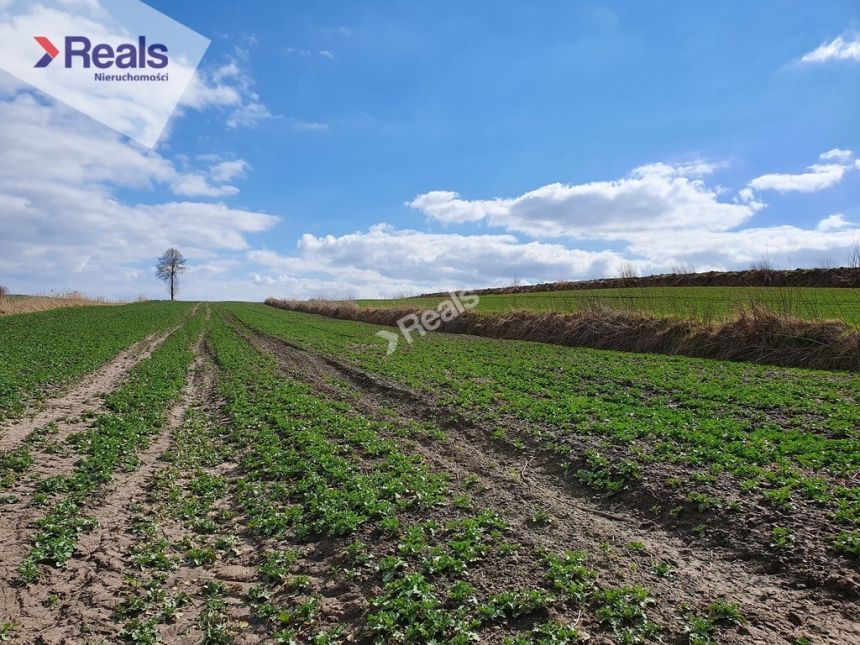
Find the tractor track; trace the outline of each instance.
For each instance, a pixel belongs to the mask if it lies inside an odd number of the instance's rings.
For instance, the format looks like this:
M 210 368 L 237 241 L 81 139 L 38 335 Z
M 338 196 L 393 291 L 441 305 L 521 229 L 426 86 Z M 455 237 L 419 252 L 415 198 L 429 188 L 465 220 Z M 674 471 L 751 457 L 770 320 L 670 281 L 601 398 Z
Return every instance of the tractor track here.
M 564 483 L 545 458 L 525 451 L 518 454 L 499 448 L 489 437 L 492 428 L 484 428 L 406 387 L 386 381 L 352 365 L 308 351 L 288 342 L 247 328 L 234 320 L 229 321 L 235 329 L 262 351 L 274 355 L 283 374 L 312 386 L 322 396 L 348 403 L 358 415 L 404 422 L 429 422 L 444 430 L 448 440 L 419 439 L 408 443 L 429 464 L 460 481 L 476 473 L 486 487 L 480 501 L 505 516 L 517 532 L 517 538 L 540 549 L 559 551 L 577 549 L 606 554 L 603 562 L 596 562 L 605 578 L 621 584 L 641 584 L 651 588 L 662 607 L 700 604 L 702 600 L 728 599 L 743 606 L 749 620 L 742 634 L 724 634 L 720 642 L 786 643 L 804 635 L 816 643 L 839 645 L 860 640 L 860 613 L 854 603 L 823 587 L 807 587 L 782 574 L 762 572 L 756 562 L 740 560 L 732 550 L 694 544 L 622 509 L 610 513 Z M 670 562 L 675 577 L 663 580 L 648 574 L 651 563 Z M 530 527 L 529 518 L 536 509 L 547 511 L 554 520 L 548 527 Z M 661 622 L 682 631 L 680 610 L 658 616 Z M 626 553 L 626 544 L 643 542 L 647 555 Z M 631 571 L 630 559 L 638 565 Z
M 43 582 L 25 586 L 17 581 L 16 569 L 29 547 L 33 522 L 40 516 L 33 507 L 0 526 L 0 548 L 4 554 L 0 568 L 0 618 L 15 625 L 14 643 L 67 644 L 88 642 L 97 634 L 115 634 L 116 628 L 111 613 L 124 582 L 123 554 L 132 540 L 127 530 L 132 509 L 145 495 L 145 485 L 159 468 L 161 458 L 171 445 L 173 432 L 181 426 L 189 408 L 206 400 L 211 387 L 212 369 L 207 369 L 202 355 L 202 336 L 195 347 L 195 358 L 189 369 L 189 377 L 180 399 L 168 411 L 164 428 L 139 455 L 139 466 L 132 472 L 116 474 L 103 493 L 85 511 L 99 522 L 94 530 L 81 536 L 74 556 L 61 568 L 51 571 L 50 577 Z
M 124 382 L 133 368 L 139 363 L 149 357 L 165 340 L 182 325 L 178 325 L 160 333 L 146 338 L 124 349 L 110 361 L 93 372 L 85 376 L 63 395 L 41 402 L 39 411 L 26 418 L 7 424 L 5 428 L 0 428 L 4 434 L 0 439 L 0 454 L 20 447 L 33 432 L 51 424 L 57 424 L 60 428 L 56 439 L 60 440 L 87 425 L 83 415 L 101 409 L 103 397 Z M 196 307 L 190 315 L 196 313 Z

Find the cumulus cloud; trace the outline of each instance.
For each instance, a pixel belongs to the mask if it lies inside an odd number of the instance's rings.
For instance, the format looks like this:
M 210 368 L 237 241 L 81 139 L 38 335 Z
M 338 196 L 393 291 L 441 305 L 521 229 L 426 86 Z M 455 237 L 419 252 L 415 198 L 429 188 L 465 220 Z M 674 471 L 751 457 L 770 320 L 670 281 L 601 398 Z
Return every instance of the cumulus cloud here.
M 535 237 L 562 237 L 615 239 L 632 231 L 658 232 L 689 228 L 705 230 L 728 230 L 748 220 L 761 205 L 754 201 L 732 203 L 720 201 L 717 189 L 707 186 L 701 177 L 714 171 L 715 165 L 701 162 L 691 164 L 673 165 L 658 163 L 639 167 L 621 179 L 580 184 L 550 184 L 513 198 L 466 200 L 453 191 L 432 191 L 418 196 L 407 204 L 435 220 L 446 223 L 482 222 Z
M 6 189 L 11 190 L 26 178 L 46 182 L 73 185 L 109 185 L 132 188 L 151 188 L 157 184 L 169 185 L 177 195 L 189 197 L 220 197 L 238 194 L 238 188 L 225 183 L 241 177 L 248 165 L 242 160 L 223 162 L 206 171 L 183 172 L 159 153 L 125 142 L 100 126 L 55 103 L 42 100 L 21 86 L 16 86 L 11 96 L 0 94 L 0 144 L 6 153 L 0 163 L 0 180 L 7 179 Z M 46 164 L 45 159 L 60 160 Z
M 623 249 L 617 251 L 576 249 L 569 246 L 535 241 L 523 242 L 513 235 L 467 235 L 404 230 L 381 224 L 364 231 L 338 236 L 303 235 L 292 255 L 258 249 L 247 251 L 247 260 L 260 267 L 254 274 L 255 289 L 268 290 L 269 295 L 299 298 L 319 296 L 341 298 L 382 297 L 445 290 L 506 285 L 516 280 L 526 283 L 614 276 L 625 264 L 632 264 L 641 274 L 666 272 L 679 264 L 692 264 L 700 270 L 722 270 L 748 267 L 766 252 L 778 263 L 789 257 L 797 265 L 818 263 L 823 256 L 843 257 L 860 230 L 837 215 L 825 219 L 812 230 L 794 226 L 761 227 L 730 231 L 688 229 L 663 237 L 635 231 L 626 236 Z
M 854 151 L 846 149 L 834 148 L 819 155 L 819 159 L 826 161 L 836 161 L 846 163 L 852 159 Z
M 736 231 L 705 231 L 691 230 L 675 232 L 670 238 L 660 240 L 647 236 L 631 236 L 626 252 L 656 265 L 665 266 L 665 257 L 672 257 L 684 262 L 689 262 L 699 267 L 707 266 L 718 269 L 746 268 L 765 254 L 788 267 L 790 258 L 791 268 L 798 266 L 812 266 L 820 261 L 822 254 L 842 258 L 860 232 L 860 227 L 849 225 L 841 229 L 824 228 L 807 229 L 796 226 L 782 226 L 749 228 Z
M 249 165 L 243 160 L 229 160 L 218 163 L 209 170 L 213 180 L 223 183 L 232 181 L 239 178 L 243 177 L 249 169 Z
M 251 250 L 247 258 L 270 272 L 257 275 L 258 283 L 278 285 L 285 296 L 304 297 L 315 295 L 369 297 L 384 294 L 393 295 L 440 289 L 455 289 L 510 283 L 514 278 L 527 282 L 549 281 L 574 277 L 587 278 L 606 274 L 622 263 L 623 258 L 615 252 L 571 249 L 562 245 L 536 242 L 522 243 L 511 235 L 465 235 L 402 230 L 381 223 L 365 231 L 339 236 L 317 236 L 306 234 L 299 240 L 295 255 L 285 255 L 266 250 Z
M 839 183 L 847 172 L 848 166 L 837 164 L 815 164 L 808 167 L 808 172 L 793 174 L 776 173 L 763 175 L 752 180 L 749 185 L 756 190 L 772 190 L 782 193 L 794 191 L 808 193 L 815 192 L 829 188 Z
M 860 232 L 860 227 L 838 214 L 826 218 L 809 228 L 793 225 L 762 227 L 749 226 L 751 217 L 766 206 L 757 195 L 756 190 L 813 191 L 837 183 L 855 164 L 852 151 L 837 148 L 820 154 L 822 164 L 810 166 L 807 173 L 766 175 L 755 179 L 739 191 L 731 203 L 719 199 L 726 190 L 706 184 L 704 178 L 713 173 L 718 166 L 707 163 L 677 164 L 654 163 L 636 168 L 622 179 L 573 185 L 550 184 L 517 197 L 469 200 L 452 191 L 433 191 L 418 196 L 407 204 L 435 220 L 448 224 L 482 223 L 536 238 L 565 237 L 593 247 L 595 239 L 612 243 L 617 260 L 630 261 L 643 272 L 664 272 L 676 264 L 692 264 L 701 269 L 721 270 L 747 267 L 764 253 L 799 266 L 819 262 L 823 255 L 842 256 Z
M 830 188 L 841 182 L 847 172 L 855 168 L 860 168 L 860 160 L 853 160 L 854 155 L 853 151 L 848 149 L 835 148 L 819 154 L 819 159 L 828 163 L 814 164 L 807 167 L 806 172 L 798 173 L 769 173 L 756 178 L 750 181 L 747 187 L 739 191 L 739 200 L 751 203 L 755 198 L 754 190 L 763 191 L 771 190 L 781 193 L 797 192 L 806 193 L 812 193 Z
M 232 57 L 226 62 L 213 70 L 199 69 L 189 85 L 180 103 L 180 107 L 201 110 L 217 107 L 228 111 L 226 123 L 229 128 L 254 127 L 266 120 L 274 118 L 272 114 L 254 89 L 254 81 L 250 73 L 246 70 L 248 54 L 247 50 L 236 48 Z
M 239 190 L 237 187 L 230 185 L 213 186 L 203 174 L 186 174 L 179 175 L 172 183 L 173 192 L 180 196 L 205 197 L 213 198 L 233 195 L 238 194 Z
M 840 36 L 831 41 L 823 43 L 814 50 L 809 52 L 801 57 L 801 63 L 816 64 L 825 63 L 831 61 L 847 61 L 860 62 L 860 40 L 856 39 L 848 40 Z
M 843 214 L 837 213 L 838 214 L 833 214 L 821 220 L 816 227 L 816 230 L 825 232 L 843 229 L 852 226 L 845 218 Z
M 183 197 L 219 197 L 238 191 L 225 182 L 239 178 L 247 165 L 240 161 L 221 161 L 212 167 L 190 172 L 181 170 L 162 155 L 132 143 L 68 108 L 19 90 L 0 104 L 0 202 L 0 272 L 12 287 L 27 291 L 44 291 L 48 288 L 88 288 L 104 295 L 132 295 L 133 285 L 152 284 L 149 268 L 141 269 L 169 245 L 178 245 L 194 261 L 215 262 L 225 254 L 240 254 L 251 247 L 246 236 L 268 230 L 278 222 L 272 215 L 233 208 L 221 203 L 194 202 L 186 200 L 149 204 L 125 203 L 116 196 L 119 188 L 143 190 L 161 187 Z

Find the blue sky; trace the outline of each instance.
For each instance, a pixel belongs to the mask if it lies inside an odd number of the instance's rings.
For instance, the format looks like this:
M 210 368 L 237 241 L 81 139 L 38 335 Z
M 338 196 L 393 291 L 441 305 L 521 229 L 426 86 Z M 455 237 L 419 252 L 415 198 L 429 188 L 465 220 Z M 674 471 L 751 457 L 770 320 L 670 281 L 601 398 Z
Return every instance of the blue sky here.
M 858 106 L 860 95 L 860 6 L 851 1 L 675 2 L 254 2 L 148 2 L 213 41 L 194 87 L 153 153 L 8 78 L 0 78 L 0 142 L 20 156 L 0 163 L 0 222 L 15 234 L 0 242 L 0 281 L 18 292 L 74 288 L 114 297 L 163 294 L 150 267 L 166 243 L 180 246 L 192 262 L 182 295 L 194 299 L 397 295 L 431 290 L 612 275 L 627 263 L 646 274 L 689 263 L 702 270 L 744 267 L 766 255 L 776 265 L 842 264 L 854 239 L 860 240 Z M 26 161 L 58 153 L 15 135 L 27 126 L 40 127 L 51 137 L 93 142 L 85 163 L 73 157 L 86 170 L 84 178 L 57 175 L 35 163 L 29 173 L 51 190 L 26 192 L 16 174 Z

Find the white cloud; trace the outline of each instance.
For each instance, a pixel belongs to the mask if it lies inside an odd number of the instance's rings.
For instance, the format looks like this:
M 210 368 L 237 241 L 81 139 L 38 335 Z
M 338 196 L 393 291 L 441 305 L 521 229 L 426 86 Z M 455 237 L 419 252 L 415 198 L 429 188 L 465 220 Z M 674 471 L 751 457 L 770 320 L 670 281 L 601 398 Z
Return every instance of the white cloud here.
M 840 213 L 833 214 L 821 220 L 817 225 L 816 230 L 824 232 L 844 229 L 853 225 L 846 221 L 844 215 Z
M 238 194 L 238 188 L 223 184 L 241 176 L 248 164 L 240 160 L 220 163 L 209 171 L 214 185 L 200 172 L 183 173 L 160 154 L 136 145 L 126 143 L 99 125 L 58 104 L 41 102 L 34 94 L 21 90 L 4 102 L 0 93 L 0 146 L 7 152 L 0 165 L 0 181 L 7 179 L 6 190 L 12 189 L 26 177 L 62 185 L 109 185 L 133 188 L 150 188 L 157 184 L 169 185 L 178 196 L 220 197 Z M 67 161 L 46 164 L 45 159 L 59 159 Z
M 212 198 L 235 195 L 239 193 L 239 189 L 235 186 L 227 185 L 215 186 L 209 183 L 206 177 L 199 174 L 181 174 L 172 184 L 173 192 L 180 196 L 197 197 L 208 197 Z
M 335 58 L 335 54 L 331 51 L 326 49 L 314 50 L 290 47 L 285 50 L 288 55 L 296 56 L 307 59 L 317 56 L 325 59 L 332 60 Z
M 249 94 L 250 101 L 242 104 L 234 110 L 226 122 L 228 127 L 233 128 L 246 127 L 251 128 L 255 127 L 260 123 L 269 119 L 274 118 L 268 108 L 260 102 L 259 96 L 254 93 Z
M 823 63 L 836 60 L 860 62 L 860 40 L 847 40 L 840 36 L 831 41 L 823 43 L 816 49 L 802 56 L 801 62 L 806 63 Z
M 180 171 L 165 157 L 122 139 L 111 131 L 57 103 L 43 102 L 28 92 L 18 92 L 0 104 L 0 208 L 0 273 L 10 285 L 25 292 L 76 287 L 107 296 L 132 296 L 141 291 L 162 295 L 147 264 L 168 246 L 178 245 L 195 264 L 225 262 L 225 255 L 242 253 L 251 247 L 246 236 L 271 229 L 278 221 L 271 215 L 232 208 L 224 204 L 181 201 L 147 204 L 125 203 L 116 197 L 116 189 L 166 187 L 183 196 L 214 196 L 231 194 L 238 190 L 224 182 L 238 178 L 247 166 L 243 161 L 220 162 L 210 168 L 193 172 Z
M 508 284 L 514 279 L 531 282 L 599 276 L 612 271 L 623 259 L 619 254 L 609 251 L 589 251 L 567 248 L 563 245 L 534 242 L 521 243 L 512 235 L 460 235 L 396 229 L 387 225 L 377 225 L 366 231 L 340 236 L 317 236 L 306 234 L 301 237 L 295 255 L 285 256 L 268 250 L 252 250 L 247 257 L 274 274 L 258 274 L 257 282 L 261 284 L 279 284 L 284 295 L 306 297 L 315 295 L 369 297 L 385 294 L 394 295 L 432 290 Z
M 274 118 L 257 93 L 253 90 L 254 80 L 245 69 L 248 56 L 248 51 L 237 47 L 232 58 L 213 71 L 198 70 L 181 101 L 181 107 L 202 110 L 209 108 L 222 108 L 228 110 L 227 126 L 231 128 L 246 127 L 254 127 L 263 121 Z
M 776 173 L 763 175 L 750 181 L 749 186 L 757 190 L 774 190 L 781 193 L 794 191 L 808 193 L 815 192 L 829 188 L 839 183 L 849 167 L 839 164 L 816 164 L 808 167 L 809 172 L 794 174 L 788 174 Z
M 249 169 L 249 165 L 243 160 L 230 160 L 221 162 L 211 168 L 210 173 L 213 180 L 220 183 L 226 183 L 242 177 L 246 174 Z
M 838 230 L 806 229 L 796 226 L 784 225 L 771 227 L 749 228 L 736 231 L 702 231 L 694 229 L 676 232 L 663 240 L 644 235 L 631 235 L 626 252 L 649 262 L 653 265 L 667 267 L 665 258 L 674 258 L 682 262 L 690 262 L 699 267 L 707 265 L 720 269 L 746 268 L 765 254 L 788 267 L 813 266 L 819 262 L 823 254 L 831 253 L 833 257 L 842 258 L 860 231 L 860 227 L 849 225 Z
M 703 230 L 728 230 L 748 220 L 762 204 L 755 203 L 728 203 L 719 201 L 717 189 L 706 186 L 700 177 L 714 171 L 715 165 L 699 162 L 694 164 L 674 165 L 660 163 L 641 166 L 622 179 L 573 185 L 558 183 L 547 185 L 514 198 L 501 198 L 478 200 L 465 200 L 457 193 L 449 191 L 432 191 L 416 197 L 408 205 L 439 221 L 447 223 L 483 222 L 535 237 L 563 237 L 617 239 L 633 231 L 666 231 L 691 228 Z
M 241 70 L 238 64 L 235 60 L 231 60 L 217 69 L 213 75 L 214 81 L 221 82 L 227 79 L 234 78 L 238 78 L 242 76 Z
M 754 228 L 732 231 L 682 230 L 667 236 L 654 236 L 647 232 L 634 232 L 626 236 L 623 251 L 593 251 L 534 241 L 525 243 L 510 235 L 466 235 L 403 230 L 376 224 L 367 231 L 338 236 L 302 235 L 294 254 L 286 255 L 270 250 L 249 250 L 246 259 L 262 268 L 253 275 L 255 287 L 271 295 L 297 298 L 322 297 L 343 298 L 386 297 L 442 290 L 508 285 L 516 279 L 524 283 L 583 279 L 616 275 L 619 267 L 630 262 L 641 274 L 669 272 L 674 265 L 691 263 L 701 270 L 723 270 L 748 267 L 766 253 L 777 263 L 795 266 L 817 264 L 825 254 L 840 259 L 860 232 L 860 228 L 832 215 L 811 230 L 793 226 Z
M 835 148 L 819 155 L 819 159 L 826 161 L 835 161 L 845 163 L 849 162 L 853 156 L 853 151 L 846 149 Z
M 19 0 L 8 4 L 0 15 L 0 66 L 8 72 L 95 119 L 149 147 L 155 147 L 183 95 L 195 74 L 195 69 L 209 44 L 207 39 L 143 4 L 134 8 L 134 25 L 127 24 L 128 12 L 112 11 L 91 0 L 47 0 L 35 3 Z M 61 61 L 45 68 L 34 70 L 35 58 L 41 51 L 32 38 L 39 33 L 57 39 L 63 34 L 86 34 L 95 42 L 107 43 L 115 47 L 128 42 L 139 33 L 157 33 L 170 51 L 166 80 L 147 82 L 117 82 L 96 80 L 91 69 L 81 66 L 65 67 Z
M 860 160 L 852 162 L 853 151 L 847 149 L 835 148 L 819 154 L 819 159 L 828 163 L 814 164 L 807 167 L 807 172 L 793 174 L 789 173 L 772 173 L 763 175 L 750 181 L 748 187 L 760 191 L 773 190 L 781 193 L 794 192 L 811 193 L 827 189 L 841 182 L 846 173 L 856 167 L 860 169 Z M 742 199 L 746 199 L 753 195 L 752 191 L 744 188 L 739 194 Z
M 754 190 L 748 186 L 738 191 L 736 201 L 748 205 L 756 211 L 760 210 L 766 207 L 766 204 L 760 201 L 757 197 Z
M 290 121 L 291 127 L 296 130 L 309 132 L 320 131 L 325 131 L 329 129 L 329 125 L 324 122 L 307 121 L 299 119 L 294 119 Z
M 214 78 L 207 77 L 205 72 L 198 71 L 189 86 L 182 99 L 181 105 L 195 109 L 202 110 L 211 107 L 236 106 L 241 104 L 243 99 L 239 88 L 232 85 L 227 85 Z

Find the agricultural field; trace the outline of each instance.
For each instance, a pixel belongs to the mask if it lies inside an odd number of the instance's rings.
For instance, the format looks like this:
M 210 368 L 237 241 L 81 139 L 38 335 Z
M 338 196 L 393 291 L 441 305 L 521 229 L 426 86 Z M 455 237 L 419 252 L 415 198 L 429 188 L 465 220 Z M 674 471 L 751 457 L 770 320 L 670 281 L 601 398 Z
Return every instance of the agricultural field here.
M 860 289 L 847 288 L 759 287 L 636 287 L 482 295 L 476 310 L 489 313 L 501 313 L 518 310 L 567 313 L 605 309 L 640 312 L 651 315 L 709 322 L 722 320 L 741 311 L 753 308 L 762 308 L 778 313 L 814 320 L 839 320 L 855 327 L 860 326 Z M 443 298 L 423 298 L 419 297 L 382 300 L 357 300 L 358 306 L 434 308 Z
M 240 303 L 177 305 L 155 304 L 99 309 L 91 320 L 0 327 L 0 338 L 19 338 L 3 373 L 18 397 L 0 428 L 0 568 L 0 639 L 24 643 L 454 643 L 538 644 L 593 643 L 856 643 L 860 542 L 860 376 L 437 334 L 404 344 L 390 356 L 370 325 Z M 100 324 L 116 333 L 109 342 L 86 330 Z M 136 309 L 140 315 L 98 323 L 98 317 Z M 41 390 L 38 407 L 27 396 L 33 382 Z
M 32 405 L 48 393 L 57 391 L 73 380 L 91 371 L 128 346 L 178 323 L 190 310 L 190 305 L 153 302 L 111 307 L 60 308 L 43 312 L 0 317 L 0 421 L 7 417 L 20 415 L 28 405 Z

